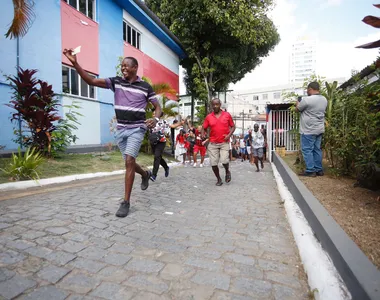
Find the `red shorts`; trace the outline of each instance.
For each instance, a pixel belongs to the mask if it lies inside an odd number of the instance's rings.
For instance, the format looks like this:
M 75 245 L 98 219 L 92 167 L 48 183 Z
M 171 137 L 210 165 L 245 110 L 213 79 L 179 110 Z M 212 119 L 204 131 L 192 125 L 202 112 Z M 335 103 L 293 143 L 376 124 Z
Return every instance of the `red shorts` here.
M 206 148 L 207 147 L 203 146 L 194 145 L 194 151 L 193 149 L 194 154 L 198 153 L 199 151 L 201 156 L 205 156 L 206 154 Z

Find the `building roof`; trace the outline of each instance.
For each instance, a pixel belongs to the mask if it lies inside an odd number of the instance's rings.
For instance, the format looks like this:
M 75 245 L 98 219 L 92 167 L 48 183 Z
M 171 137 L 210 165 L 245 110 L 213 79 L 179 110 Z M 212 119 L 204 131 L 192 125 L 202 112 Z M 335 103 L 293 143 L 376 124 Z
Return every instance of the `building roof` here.
M 124 9 L 153 34 L 162 42 L 182 59 L 187 56 L 183 46 L 179 40 L 162 22 L 146 5 L 143 1 L 139 0 L 114 0 L 118 5 Z
M 376 69 L 374 65 L 370 65 L 361 70 L 360 73 L 358 75 L 360 79 L 362 79 L 373 73 Z M 357 80 L 356 81 L 356 76 L 354 76 L 352 77 L 341 85 L 340 86 L 341 89 L 344 89 L 350 86 L 355 84 Z

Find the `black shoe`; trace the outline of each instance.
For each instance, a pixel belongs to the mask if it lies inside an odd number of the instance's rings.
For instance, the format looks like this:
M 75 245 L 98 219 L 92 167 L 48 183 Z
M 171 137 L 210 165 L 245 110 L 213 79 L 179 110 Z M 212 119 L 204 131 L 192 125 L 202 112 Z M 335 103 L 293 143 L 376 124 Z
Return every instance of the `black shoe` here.
M 168 177 L 169 175 L 169 168 L 168 166 L 166 170 L 165 168 L 165 177 Z
M 151 181 L 155 182 L 156 181 L 156 177 L 158 176 L 154 175 L 151 175 L 150 178 Z
M 315 172 L 302 172 L 298 174 L 299 176 L 310 177 L 315 177 L 317 176 Z
M 315 175 L 320 176 L 324 176 L 324 172 L 323 171 L 319 171 L 315 173 L 317 174 Z
M 118 210 L 115 215 L 118 217 L 119 217 L 123 218 L 127 216 L 129 212 L 130 204 L 129 202 L 123 201 L 120 205 L 119 209 Z
M 144 177 L 142 177 L 141 188 L 142 190 L 146 190 L 148 188 L 149 184 L 149 180 L 152 175 L 151 171 L 146 171 L 146 176 Z

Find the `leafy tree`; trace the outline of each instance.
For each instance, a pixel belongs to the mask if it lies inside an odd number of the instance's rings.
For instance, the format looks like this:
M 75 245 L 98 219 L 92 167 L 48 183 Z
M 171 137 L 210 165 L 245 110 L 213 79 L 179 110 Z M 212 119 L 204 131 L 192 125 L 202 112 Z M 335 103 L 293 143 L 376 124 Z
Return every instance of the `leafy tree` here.
M 216 91 L 225 91 L 231 82 L 235 83 L 243 78 L 245 74 L 251 71 L 261 62 L 261 58 L 266 56 L 279 41 L 279 36 L 274 25 L 267 15 L 272 6 L 272 0 L 147 0 L 146 3 L 180 40 L 188 55 L 180 63 L 186 69 L 185 82 L 187 89 L 196 97 L 205 101 L 206 109 L 208 103 Z

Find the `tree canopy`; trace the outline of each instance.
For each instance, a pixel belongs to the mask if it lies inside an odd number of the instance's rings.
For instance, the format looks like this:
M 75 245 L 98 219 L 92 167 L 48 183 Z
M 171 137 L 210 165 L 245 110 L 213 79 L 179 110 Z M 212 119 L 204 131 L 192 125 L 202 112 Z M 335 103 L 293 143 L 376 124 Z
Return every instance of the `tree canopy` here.
M 210 100 L 216 91 L 225 91 L 230 83 L 235 83 L 243 78 L 245 74 L 251 71 L 260 64 L 262 58 L 268 55 L 278 43 L 280 38 L 276 28 L 267 15 L 273 5 L 272 0 L 145 0 L 146 4 L 179 39 L 189 56 L 180 62 L 185 70 L 185 83 L 188 91 L 200 99 Z

